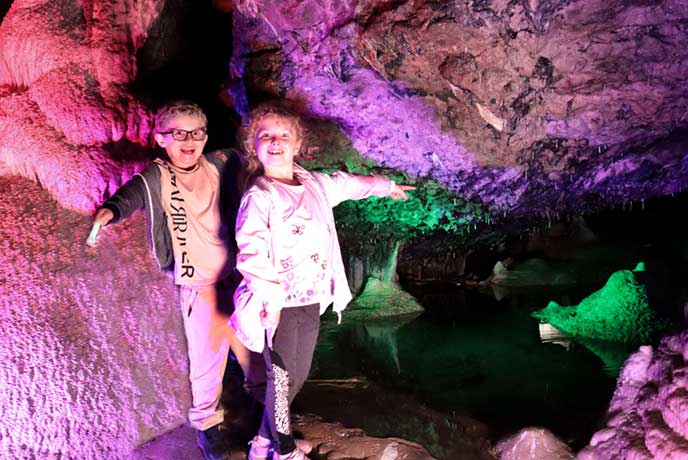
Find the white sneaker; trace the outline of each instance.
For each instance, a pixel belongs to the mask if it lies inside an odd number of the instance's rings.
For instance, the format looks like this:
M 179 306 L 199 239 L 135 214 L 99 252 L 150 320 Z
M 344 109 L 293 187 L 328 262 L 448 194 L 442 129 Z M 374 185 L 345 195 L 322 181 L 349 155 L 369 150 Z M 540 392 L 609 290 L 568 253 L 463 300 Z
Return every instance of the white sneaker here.
M 266 460 L 270 457 L 271 447 L 271 441 L 258 435 L 256 435 L 250 443 L 251 446 L 249 452 L 248 456 L 248 460 Z
M 304 454 L 308 455 L 312 450 L 313 448 L 312 444 L 308 441 L 304 439 L 294 439 L 295 444 L 297 449 L 299 449 L 304 452 Z
M 306 455 L 303 451 L 296 447 L 292 452 L 283 455 L 276 452 L 273 453 L 273 460 L 308 460 Z

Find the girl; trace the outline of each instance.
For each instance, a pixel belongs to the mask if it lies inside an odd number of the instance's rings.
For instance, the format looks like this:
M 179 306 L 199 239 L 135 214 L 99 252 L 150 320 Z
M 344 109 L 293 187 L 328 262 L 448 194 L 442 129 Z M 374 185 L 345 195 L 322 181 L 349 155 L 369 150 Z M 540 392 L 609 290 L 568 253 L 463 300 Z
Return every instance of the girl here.
M 265 411 L 259 432 L 250 445 L 249 460 L 263 460 L 274 449 L 273 460 L 303 460 L 311 447 L 306 441 L 295 443 L 291 430 L 289 406 L 308 376 L 320 325 L 319 317 L 332 302 L 338 317 L 352 297 L 348 287 L 335 228 L 332 208 L 343 200 L 364 198 L 372 195 L 408 199 L 406 192 L 414 187 L 397 184 L 382 176 L 360 176 L 339 172 L 330 175 L 306 170 L 294 162 L 302 147 L 304 132 L 300 119 L 287 109 L 277 104 L 265 104 L 254 109 L 249 115 L 249 123 L 242 133 L 247 162 L 247 190 L 243 195 L 237 219 L 236 238 L 238 246 L 237 268 L 245 278 L 235 293 L 235 312 L 230 322 L 237 330 L 237 337 L 251 350 L 263 353 L 266 365 Z

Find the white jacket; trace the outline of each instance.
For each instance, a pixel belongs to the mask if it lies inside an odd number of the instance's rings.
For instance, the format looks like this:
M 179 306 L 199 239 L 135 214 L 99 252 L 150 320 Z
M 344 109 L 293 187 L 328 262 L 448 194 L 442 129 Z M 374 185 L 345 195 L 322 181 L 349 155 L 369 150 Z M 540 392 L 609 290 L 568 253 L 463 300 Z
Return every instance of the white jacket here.
M 251 351 L 262 352 L 265 341 L 265 332 L 260 321 L 261 310 L 278 311 L 284 306 L 285 291 L 276 264 L 275 254 L 285 255 L 285 251 L 273 237 L 278 227 L 283 224 L 283 204 L 279 202 L 278 192 L 267 178 L 260 176 L 242 198 L 237 218 L 236 236 L 238 248 L 237 267 L 244 278 L 234 294 L 235 311 L 230 320 L 232 327 L 236 329 L 237 336 Z M 389 196 L 393 183 L 387 177 L 375 175 L 363 176 L 339 172 L 329 175 L 317 172 L 310 172 L 295 164 L 294 173 L 300 183 L 317 197 L 319 213 L 325 221 L 316 223 L 327 227 L 330 235 L 328 253 L 334 284 L 333 298 L 320 301 L 320 314 L 324 313 L 332 299 L 335 311 L 340 315 L 352 298 L 347 282 L 333 216 L 332 208 L 343 201 L 350 199 L 361 199 L 371 196 Z

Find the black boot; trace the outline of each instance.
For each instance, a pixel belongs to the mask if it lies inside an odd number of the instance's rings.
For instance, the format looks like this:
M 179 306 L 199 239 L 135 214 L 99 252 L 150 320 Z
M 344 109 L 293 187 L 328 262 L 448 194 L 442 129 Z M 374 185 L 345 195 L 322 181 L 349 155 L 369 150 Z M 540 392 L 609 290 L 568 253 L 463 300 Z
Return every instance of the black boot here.
M 203 454 L 205 460 L 230 460 L 230 452 L 229 445 L 227 441 L 227 437 L 221 425 L 216 425 L 203 431 L 199 430 L 197 432 L 197 440 L 199 447 Z

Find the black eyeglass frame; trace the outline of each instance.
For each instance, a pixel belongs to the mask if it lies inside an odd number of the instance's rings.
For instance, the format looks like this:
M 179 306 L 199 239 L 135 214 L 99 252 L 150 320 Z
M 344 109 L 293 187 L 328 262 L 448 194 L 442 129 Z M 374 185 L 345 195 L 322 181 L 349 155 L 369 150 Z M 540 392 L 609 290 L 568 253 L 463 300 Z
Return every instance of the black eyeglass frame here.
M 193 141 L 204 141 L 207 137 L 207 128 L 198 128 L 193 130 L 175 129 L 163 132 L 159 132 L 159 134 L 164 135 L 172 135 L 172 138 L 176 141 L 186 141 L 190 135 Z M 196 133 L 201 131 L 202 135 L 194 136 L 194 133 Z M 183 137 L 174 134 L 184 133 Z

